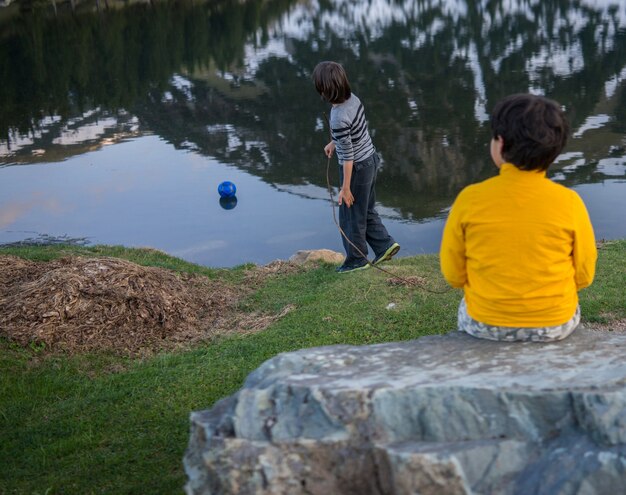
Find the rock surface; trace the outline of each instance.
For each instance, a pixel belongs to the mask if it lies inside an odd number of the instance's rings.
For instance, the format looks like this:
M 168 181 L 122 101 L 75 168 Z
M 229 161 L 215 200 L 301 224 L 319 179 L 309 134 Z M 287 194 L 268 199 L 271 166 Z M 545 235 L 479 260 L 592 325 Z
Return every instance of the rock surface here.
M 250 374 L 240 392 L 217 403 L 211 410 L 192 413 L 190 443 L 184 459 L 188 494 L 318 494 L 322 495 L 433 494 L 626 494 L 626 335 L 579 330 L 563 342 L 551 344 L 489 342 L 456 333 L 404 342 L 366 346 L 337 346 L 308 349 L 276 356 Z
M 345 257 L 344 255 L 338 252 L 326 249 L 320 249 L 316 250 L 301 250 L 297 252 L 289 258 L 289 261 L 300 265 L 308 263 L 319 262 L 323 262 L 331 264 L 338 264 L 342 263 Z

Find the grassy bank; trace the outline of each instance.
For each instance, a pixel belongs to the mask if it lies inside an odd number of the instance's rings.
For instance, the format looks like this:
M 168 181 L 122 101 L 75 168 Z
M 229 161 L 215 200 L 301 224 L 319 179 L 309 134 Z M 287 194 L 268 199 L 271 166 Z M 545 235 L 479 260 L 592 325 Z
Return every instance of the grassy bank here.
M 390 271 L 406 277 L 417 277 L 424 289 L 391 283 L 387 275 L 374 270 L 338 276 L 329 265 L 270 278 L 240 304 L 240 311 L 277 313 L 290 304 L 296 308 L 260 333 L 219 338 L 190 350 L 137 359 L 104 354 L 62 355 L 48 353 L 35 346 L 25 349 L 0 339 L 0 494 L 110 493 L 165 494 L 180 493 L 185 480 L 181 459 L 187 444 L 189 411 L 209 408 L 216 400 L 237 390 L 248 373 L 277 353 L 307 347 L 341 343 L 362 344 L 409 339 L 454 330 L 456 307 L 461 295 L 457 290 L 444 291 L 436 256 L 419 256 L 397 260 L 387 266 Z M 595 285 L 580 294 L 585 321 L 604 325 L 626 318 L 625 288 L 626 241 L 610 242 L 601 248 Z M 152 250 L 131 250 L 113 247 L 75 248 L 53 247 L 2 249 L 0 254 L 13 254 L 37 260 L 48 260 L 70 252 L 87 256 L 113 255 L 143 264 L 227 279 L 232 284 L 242 283 L 245 266 L 232 270 L 213 270 L 193 265 Z

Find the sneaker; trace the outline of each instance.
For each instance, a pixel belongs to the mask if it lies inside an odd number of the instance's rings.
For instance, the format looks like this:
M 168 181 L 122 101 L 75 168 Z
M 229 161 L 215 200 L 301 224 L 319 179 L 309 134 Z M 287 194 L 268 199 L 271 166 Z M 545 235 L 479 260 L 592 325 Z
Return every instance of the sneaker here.
M 375 258 L 372 263 L 373 265 L 377 265 L 390 260 L 397 254 L 400 249 L 400 245 L 396 242 L 395 242 L 382 253 Z
M 366 269 L 370 267 L 370 263 L 366 260 L 363 260 L 362 262 L 350 265 L 343 264 L 334 270 L 338 273 L 345 273 L 357 271 Z

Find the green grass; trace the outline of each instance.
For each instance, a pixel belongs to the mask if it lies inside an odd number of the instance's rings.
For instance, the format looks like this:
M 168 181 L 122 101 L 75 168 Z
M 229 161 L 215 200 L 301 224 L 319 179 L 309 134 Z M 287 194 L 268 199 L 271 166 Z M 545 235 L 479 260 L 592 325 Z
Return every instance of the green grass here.
M 462 293 L 454 289 L 441 294 L 389 284 L 387 276 L 375 270 L 337 276 L 329 266 L 271 278 L 240 305 L 243 311 L 277 312 L 290 303 L 297 308 L 259 334 L 221 338 L 190 351 L 159 355 L 151 358 L 133 359 L 104 354 L 74 355 L 51 355 L 35 348 L 24 349 L 0 339 L 0 494 L 115 493 L 160 494 L 181 493 L 185 478 L 181 461 L 188 441 L 188 412 L 208 408 L 217 400 L 238 390 L 247 374 L 276 353 L 314 346 L 343 343 L 363 344 L 410 339 L 429 334 L 444 333 L 455 328 L 455 310 Z M 625 287 L 626 241 L 608 243 L 600 251 L 597 278 L 592 287 L 581 292 L 582 314 L 587 321 L 604 322 L 626 317 Z M 233 270 L 212 270 L 187 263 L 156 251 L 100 246 L 90 248 L 50 247 L 1 249 L 0 253 L 12 254 L 43 261 L 67 254 L 118 256 L 139 263 L 228 278 L 235 284 L 242 279 L 246 265 Z M 436 255 L 398 259 L 386 267 L 397 274 L 424 277 L 428 288 L 436 291 L 446 288 L 440 276 Z
M 586 321 L 607 324 L 614 320 L 626 318 L 626 240 L 607 242 L 599 251 L 599 260 L 597 266 L 596 276 L 593 285 L 579 293 L 582 317 Z

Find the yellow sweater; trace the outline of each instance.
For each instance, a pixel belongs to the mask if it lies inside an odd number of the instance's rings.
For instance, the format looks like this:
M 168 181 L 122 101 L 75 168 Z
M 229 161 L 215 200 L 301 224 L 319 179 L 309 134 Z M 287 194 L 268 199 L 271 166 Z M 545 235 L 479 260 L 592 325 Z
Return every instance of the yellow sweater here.
M 511 164 L 507 163 L 502 165 L 498 176 L 467 187 L 456 198 L 444 229 L 440 253 L 442 274 L 453 287 L 463 287 L 469 315 L 481 322 L 496 326 L 519 327 L 538 327 L 559 325 L 566 322 L 574 315 L 578 302 L 577 291 L 591 284 L 594 276 L 597 254 L 592 226 L 584 204 L 578 194 L 546 178 L 545 172 L 523 171 Z

